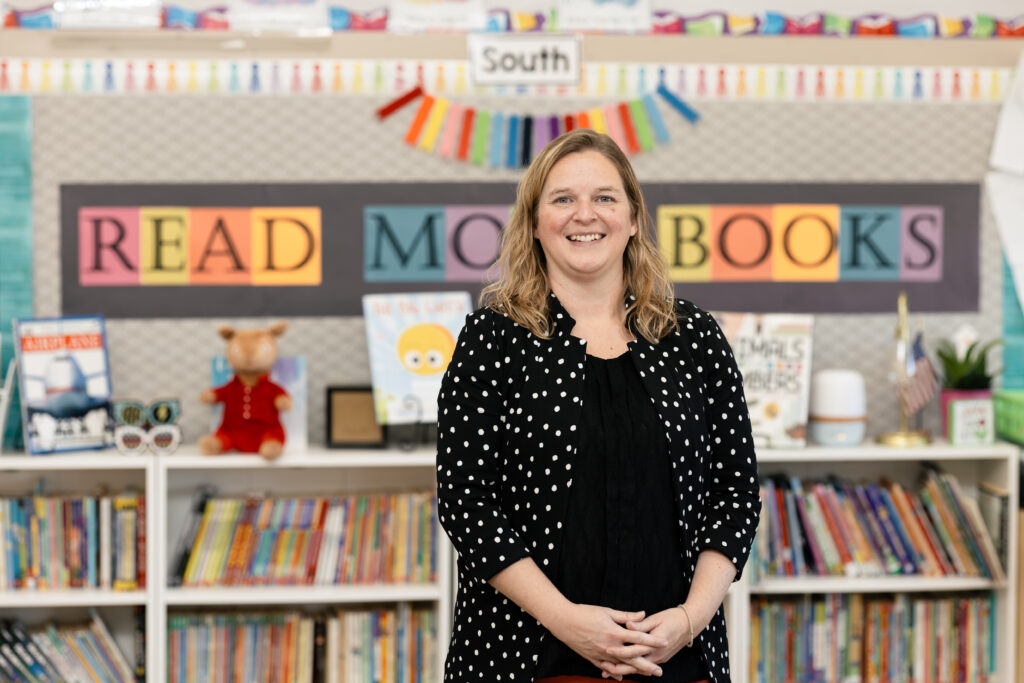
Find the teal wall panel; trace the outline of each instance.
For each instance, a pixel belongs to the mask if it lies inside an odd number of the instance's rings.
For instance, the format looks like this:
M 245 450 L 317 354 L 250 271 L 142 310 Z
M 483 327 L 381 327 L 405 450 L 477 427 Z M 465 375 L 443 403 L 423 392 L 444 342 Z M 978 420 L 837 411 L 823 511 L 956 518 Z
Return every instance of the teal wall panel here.
M 32 100 L 28 97 L 0 97 L 0 177 L 0 342 L 0 373 L 5 373 L 9 361 L 14 357 L 13 336 L 11 322 L 14 318 L 33 316 L 32 176 Z M 21 448 L 21 428 L 20 411 L 16 401 L 9 414 L 5 434 L 0 435 L 4 442 L 4 448 Z

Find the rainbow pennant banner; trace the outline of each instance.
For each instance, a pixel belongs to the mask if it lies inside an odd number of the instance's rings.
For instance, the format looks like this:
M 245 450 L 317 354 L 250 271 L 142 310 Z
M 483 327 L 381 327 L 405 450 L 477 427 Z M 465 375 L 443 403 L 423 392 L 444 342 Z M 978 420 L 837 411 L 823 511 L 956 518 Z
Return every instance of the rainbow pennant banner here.
M 456 159 L 482 166 L 516 168 L 525 167 L 545 145 L 560 134 L 578 128 L 588 128 L 610 135 L 622 149 L 631 155 L 649 151 L 670 141 L 670 135 L 651 93 L 604 106 L 547 115 L 506 113 L 456 103 L 441 95 L 429 95 L 418 85 L 377 110 L 378 119 L 383 120 L 419 99 L 420 103 L 404 137 L 406 143 L 445 158 Z M 661 83 L 655 91 L 668 105 L 694 124 L 699 120 L 699 114 Z
M 578 86 L 471 86 L 468 81 L 468 64 L 462 60 L 345 60 L 298 58 L 258 59 L 41 58 L 0 58 L 0 95 L 162 95 L 319 96 L 342 95 L 397 96 L 419 86 L 442 98 L 463 95 L 558 98 L 600 97 L 631 101 L 657 91 L 660 85 L 686 102 L 709 100 L 753 100 L 933 103 L 942 102 L 989 104 L 1003 102 L 1012 74 L 1012 69 L 963 67 L 903 67 L 731 64 L 585 63 Z

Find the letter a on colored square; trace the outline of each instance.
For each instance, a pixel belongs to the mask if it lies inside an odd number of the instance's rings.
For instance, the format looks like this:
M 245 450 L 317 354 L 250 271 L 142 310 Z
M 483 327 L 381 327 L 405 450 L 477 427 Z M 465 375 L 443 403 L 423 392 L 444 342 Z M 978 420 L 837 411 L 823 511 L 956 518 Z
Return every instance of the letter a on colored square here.
M 252 233 L 250 208 L 207 208 L 192 208 L 190 214 L 190 282 L 194 285 L 249 285 L 252 281 L 252 262 L 251 243 Z

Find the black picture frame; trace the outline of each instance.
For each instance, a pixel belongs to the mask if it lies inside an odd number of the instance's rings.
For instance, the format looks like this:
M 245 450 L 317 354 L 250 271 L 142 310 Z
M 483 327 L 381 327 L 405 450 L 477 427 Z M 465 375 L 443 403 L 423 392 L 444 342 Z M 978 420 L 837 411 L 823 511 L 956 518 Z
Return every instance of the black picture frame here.
M 326 386 L 326 436 L 325 443 L 328 448 L 384 448 L 387 443 L 387 427 L 376 423 L 372 387 L 368 386 Z

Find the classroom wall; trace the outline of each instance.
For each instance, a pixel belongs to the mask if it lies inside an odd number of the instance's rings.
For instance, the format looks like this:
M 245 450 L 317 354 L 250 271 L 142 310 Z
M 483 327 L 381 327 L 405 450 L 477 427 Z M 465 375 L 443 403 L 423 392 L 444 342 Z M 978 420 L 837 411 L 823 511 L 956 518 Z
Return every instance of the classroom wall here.
M 414 112 L 406 110 L 379 124 L 372 114 L 386 100 L 379 97 L 39 97 L 34 98 L 33 164 L 36 315 L 60 315 L 59 186 L 63 183 L 142 182 L 262 182 L 515 180 L 516 172 L 476 168 L 416 151 L 400 141 Z M 983 175 L 998 113 L 997 104 L 756 103 L 701 102 L 702 122 L 694 128 L 677 116 L 668 119 L 673 142 L 633 160 L 641 181 L 892 182 L 979 182 Z M 224 349 L 215 329 L 222 323 L 262 324 L 268 321 L 232 318 L 229 310 L 220 318 L 161 320 L 156 310 L 152 320 L 109 320 L 109 348 L 116 397 L 146 399 L 173 396 L 183 399 L 182 427 L 189 442 L 209 428 L 209 409 L 195 400 L 208 383 L 210 357 Z M 845 367 L 861 370 L 868 381 L 871 433 L 896 427 L 897 411 L 892 385 L 887 381 L 896 313 L 863 315 L 816 316 L 814 368 Z M 323 443 L 325 384 L 369 384 L 369 367 L 362 319 L 357 317 L 290 318 L 291 327 L 281 343 L 282 353 L 307 356 L 309 372 L 310 442 Z M 1001 335 L 1002 266 L 997 234 L 987 207 L 982 208 L 980 312 L 924 316 L 930 346 L 964 322 L 972 323 L 985 339 Z M 522 113 L 551 113 L 550 101 L 516 101 Z M 934 404 L 926 410 L 924 426 L 938 433 L 938 409 Z M 478 96 L 473 103 L 497 108 L 508 104 Z M 338 226 L 357 235 L 362 225 Z M 600 104 L 598 100 L 578 99 L 579 106 Z

